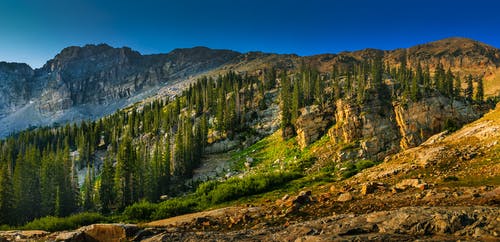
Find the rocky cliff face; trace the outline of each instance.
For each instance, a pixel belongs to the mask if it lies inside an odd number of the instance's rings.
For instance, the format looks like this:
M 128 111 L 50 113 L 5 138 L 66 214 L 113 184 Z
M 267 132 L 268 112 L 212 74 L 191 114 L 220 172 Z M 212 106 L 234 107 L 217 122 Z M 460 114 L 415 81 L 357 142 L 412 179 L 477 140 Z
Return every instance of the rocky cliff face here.
M 52 60 L 51 60 L 39 71 L 42 75 L 38 78 L 47 79 L 47 87 L 42 94 L 40 105 L 41 111 L 55 111 L 68 108 L 74 105 L 87 104 L 108 104 L 114 100 L 128 98 L 137 94 L 137 93 L 170 81 L 188 77 L 217 67 L 231 60 L 239 54 L 237 52 L 212 50 L 201 47 L 190 49 L 177 49 L 166 55 L 148 55 L 144 56 L 128 48 L 113 48 L 107 45 L 89 45 L 82 47 L 70 47 L 65 49 Z
M 333 108 L 328 106 L 324 107 L 317 105 L 313 105 L 301 109 L 300 111 L 301 115 L 300 115 L 295 123 L 295 127 L 297 135 L 297 139 L 299 146 L 303 149 L 307 146 L 320 138 L 324 133 L 327 127 L 331 124 L 334 119 L 333 114 Z
M 126 47 L 120 48 L 114 48 L 104 44 L 79 47 L 74 46 L 63 49 L 54 59 L 48 61 L 42 68 L 34 70 L 25 64 L 9 63 L 0 63 L 0 118 L 3 125 L 0 129 L 0 137 L 32 125 L 49 125 L 53 122 L 65 122 L 100 117 L 155 93 L 156 89 L 178 80 L 183 80 L 219 67 L 234 60 L 241 53 L 225 50 L 214 50 L 203 47 L 197 47 L 189 49 L 177 49 L 167 54 L 149 55 L 143 55 Z
M 419 101 L 402 104 L 397 101 L 386 101 L 373 94 L 368 100 L 360 104 L 353 100 L 340 99 L 336 102 L 334 107 L 320 109 L 317 105 L 302 108 L 301 113 L 295 124 L 298 144 L 303 148 L 317 140 L 326 132 L 332 141 L 340 147 L 337 159 L 342 160 L 354 160 L 366 158 L 380 160 L 390 154 L 394 154 L 402 150 L 418 146 L 433 135 L 447 129 L 457 128 L 478 118 L 482 115 L 483 111 L 461 101 L 453 100 L 438 94 L 434 94 Z
M 34 72 L 28 65 L 24 64 L 14 63 L 0 62 L 0 118 L 13 111 L 17 110 L 20 106 L 24 105 L 28 102 L 32 92 L 34 88 L 33 85 L 32 79 Z
M 375 95 L 361 105 L 349 100 L 338 100 L 336 104 L 335 124 L 328 132 L 329 137 L 336 143 L 348 147 L 353 147 L 356 149 L 345 149 L 339 153 L 339 159 L 350 159 L 374 157 L 379 159 L 388 154 L 397 152 L 399 148 L 397 144 L 400 136 L 395 122 L 394 113 L 391 103 L 387 101 L 383 101 L 376 95 Z
M 472 106 L 460 101 L 454 100 L 438 95 L 421 100 L 418 102 L 405 104 L 394 103 L 395 122 L 399 128 L 399 134 L 401 138 L 400 145 L 402 149 L 408 149 L 419 145 L 433 135 L 447 128 L 456 128 L 479 118 L 481 114 L 481 110 L 475 110 Z

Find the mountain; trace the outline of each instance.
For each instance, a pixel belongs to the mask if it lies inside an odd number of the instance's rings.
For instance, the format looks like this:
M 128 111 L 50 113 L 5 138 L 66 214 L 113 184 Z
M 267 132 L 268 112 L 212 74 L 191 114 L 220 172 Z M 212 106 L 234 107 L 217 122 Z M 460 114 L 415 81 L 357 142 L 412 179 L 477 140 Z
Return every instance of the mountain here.
M 32 126 L 49 125 L 55 122 L 62 123 L 66 122 L 98 118 L 138 101 L 154 93 L 157 88 L 179 80 L 184 80 L 192 76 L 211 70 L 231 61 L 240 54 L 236 52 L 223 50 L 213 50 L 203 47 L 197 47 L 190 49 L 177 49 L 167 54 L 151 55 L 143 55 L 128 48 L 114 48 L 104 44 L 79 47 L 67 47 L 41 68 L 33 70 L 25 64 L 9 63 L 0 63 L 0 91 L 2 95 L 0 101 L 0 118 L 3 125 L 0 131 L 0 136 L 4 136 L 12 132 Z
M 240 53 L 228 50 L 214 50 L 204 47 L 197 47 L 185 49 L 177 49 L 167 54 L 143 55 L 126 47 L 114 48 L 106 44 L 88 45 L 81 47 L 72 46 L 64 49 L 41 68 L 33 70 L 25 64 L 0 62 L 0 121 L 3 125 L 0 129 L 0 137 L 33 126 L 39 126 L 98 118 L 145 98 L 159 93 L 173 95 L 188 84 L 177 82 L 196 78 L 200 74 L 218 75 L 231 70 L 250 74 L 270 67 L 296 69 L 304 65 L 314 66 L 323 72 L 330 72 L 333 65 L 341 66 L 366 61 L 377 55 L 383 55 L 384 62 L 393 67 L 404 58 L 409 66 L 415 68 L 418 63 L 428 65 L 432 72 L 439 63 L 461 76 L 472 74 L 485 78 L 485 96 L 497 95 L 500 91 L 499 79 L 500 51 L 495 48 L 473 40 L 462 38 L 450 38 L 413 47 L 388 51 L 369 49 L 359 51 L 301 57 L 294 55 L 281 55 L 258 52 Z
M 498 225 L 500 191 L 499 150 L 499 97 L 488 93 L 494 93 L 495 81 L 487 85 L 489 72 L 494 76 L 498 68 L 498 49 L 471 40 L 452 38 L 414 47 L 389 51 L 371 49 L 305 57 L 254 52 L 244 53 L 203 48 L 179 49 L 164 55 L 142 55 L 127 48 L 117 49 L 104 45 L 67 48 L 41 68 L 34 70 L 23 64 L 3 64 L 5 83 L 3 93 L 11 95 L 4 106 L 13 112 L 2 119 L 28 123 L 35 118 L 54 120 L 61 115 L 75 119 L 96 118 L 116 107 L 129 105 L 95 121 L 84 121 L 79 124 L 29 129 L 0 140 L 0 225 L 39 230 L 0 232 L 0 239 L 81 240 L 126 240 L 143 241 L 196 240 L 302 241 L 361 240 L 405 241 L 417 239 L 427 241 L 456 240 L 496 240 L 499 234 Z M 97 223 L 126 221 L 143 225 Z M 89 225 L 70 232 L 44 232 L 76 229 L 83 225 Z

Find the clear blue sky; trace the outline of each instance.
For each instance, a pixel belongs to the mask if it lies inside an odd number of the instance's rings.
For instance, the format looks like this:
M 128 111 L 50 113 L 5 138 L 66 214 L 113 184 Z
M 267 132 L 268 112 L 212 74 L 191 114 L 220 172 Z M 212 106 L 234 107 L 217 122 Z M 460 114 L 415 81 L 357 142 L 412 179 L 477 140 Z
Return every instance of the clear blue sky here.
M 135 0 L 0 0 L 0 60 L 27 63 L 34 67 L 39 67 L 65 47 L 71 45 L 83 45 L 89 43 L 107 43 L 115 47 L 128 46 L 143 53 L 165 53 L 180 47 L 204 46 L 237 50 L 243 52 L 254 50 L 279 53 L 295 53 L 301 55 L 309 55 L 321 53 L 337 53 L 344 50 L 356 50 L 368 47 L 386 49 L 404 47 L 452 36 L 460 36 L 476 39 L 500 48 L 500 1 L 494 0 L 454 0 L 350 0 L 346 1 L 328 0 L 285 0 L 281 1 L 265 0 Z

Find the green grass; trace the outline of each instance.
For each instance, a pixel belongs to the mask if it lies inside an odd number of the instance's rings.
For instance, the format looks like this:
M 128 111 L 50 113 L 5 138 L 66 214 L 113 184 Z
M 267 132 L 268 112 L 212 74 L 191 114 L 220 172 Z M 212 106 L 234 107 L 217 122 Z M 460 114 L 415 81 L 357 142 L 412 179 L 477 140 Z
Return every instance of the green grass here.
M 286 163 L 293 159 L 296 156 L 300 155 L 301 153 L 294 138 L 287 140 L 286 141 L 282 139 L 280 130 L 273 134 L 263 139 L 251 146 L 239 152 L 233 153 L 232 158 L 236 161 L 233 169 L 238 170 L 243 170 L 246 157 L 251 157 L 254 161 L 253 166 L 259 166 L 267 168 L 265 169 L 272 167 L 277 168 L 271 164 L 277 160 L 280 160 L 280 163 Z

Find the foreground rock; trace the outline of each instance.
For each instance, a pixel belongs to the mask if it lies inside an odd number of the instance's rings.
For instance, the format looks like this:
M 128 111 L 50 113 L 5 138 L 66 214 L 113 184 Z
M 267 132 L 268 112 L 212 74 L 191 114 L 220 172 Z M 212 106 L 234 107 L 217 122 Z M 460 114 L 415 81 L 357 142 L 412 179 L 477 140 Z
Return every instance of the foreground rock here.
M 201 232 L 165 232 L 150 238 L 145 241 L 205 241 L 209 240 L 224 241 L 358 241 L 372 240 L 383 241 L 400 241 L 417 239 L 424 241 L 484 240 L 498 241 L 500 237 L 500 209 L 487 207 L 407 207 L 395 210 L 376 212 L 363 215 L 344 214 L 327 217 L 312 221 L 302 222 L 287 226 L 281 226 L 256 229 L 248 229 L 223 233 L 211 231 Z

